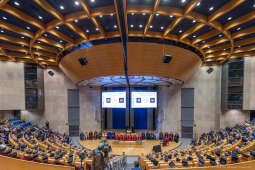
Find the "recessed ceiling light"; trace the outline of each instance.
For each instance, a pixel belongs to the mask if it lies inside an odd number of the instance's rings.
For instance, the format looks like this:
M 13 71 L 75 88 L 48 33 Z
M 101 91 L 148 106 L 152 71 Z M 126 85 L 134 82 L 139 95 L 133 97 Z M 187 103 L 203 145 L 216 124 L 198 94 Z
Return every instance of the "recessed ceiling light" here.
M 193 20 L 192 23 L 196 23 L 196 20 Z
M 58 42 L 62 43 L 64 41 L 61 40 Z
M 153 28 L 152 24 L 151 26 L 150 24 L 150 28 Z
M 111 13 L 110 16 L 113 16 L 113 13 Z
M 129 26 L 132 28 L 135 26 L 132 24 Z
M 104 16 L 102 15 L 98 16 L 101 18 Z
M 144 26 L 141 24 L 138 26 L 141 28 Z
M 42 16 L 38 16 L 39 19 L 43 19 L 43 17 Z
M 238 46 L 239 49 L 241 46 Z
M 64 10 L 64 6 L 62 5 L 60 5 L 60 9 L 63 10 Z
M 1 17 L 5 20 L 7 20 L 7 17 Z
M 230 17 L 226 20 L 231 20 L 233 18 L 231 17 Z
M 24 39 L 24 36 L 20 37 L 23 39 Z
M 56 29 L 59 29 L 59 26 L 56 26 Z
M 209 8 L 209 11 L 211 11 L 215 8 L 213 6 Z
M 38 41 L 39 44 L 42 42 Z
M 100 30 L 98 29 L 100 28 L 96 28 L 96 31 Z
M 179 33 L 182 33 L 182 30 L 179 30 Z
M 17 6 L 20 6 L 20 3 L 16 1 L 13 3 Z
M 4 33 L 4 30 L 1 30 L 0 32 L 3 33 Z
M 220 37 L 222 37 L 222 34 L 217 35 Z
M 134 13 L 131 13 L 131 15 L 134 15 Z
M 147 13 L 143 13 L 141 14 L 145 16 L 146 14 Z
M 200 6 L 201 2 L 199 2 L 195 5 L 197 6 Z
M 93 3 L 96 1 L 94 0 L 89 0 Z
M 165 28 L 162 26 L 159 28 L 162 30 Z
M 173 18 L 173 15 L 168 16 L 171 18 Z
M 114 25 L 114 28 L 117 28 L 117 25 Z
M 255 4 L 253 6 L 255 9 Z
M 187 1 L 185 0 L 180 1 L 183 3 L 184 3 Z
M 23 43 L 21 46 L 24 47 Z
M 75 1 L 75 5 L 78 6 L 79 6 L 80 3 L 77 1 Z
M 241 28 L 242 27 L 238 27 L 237 30 L 239 31 Z
M 89 33 L 90 32 L 87 28 L 86 32 Z
M 195 36 L 197 35 L 193 35 L 193 38 L 197 37 Z
M 26 28 L 30 30 L 31 29 L 28 25 Z
M 158 12 L 157 14 L 156 12 L 156 16 L 159 16 Z
M 202 41 L 202 43 L 205 43 L 205 41 Z
M 78 23 L 78 20 L 76 19 L 73 21 L 76 23 Z

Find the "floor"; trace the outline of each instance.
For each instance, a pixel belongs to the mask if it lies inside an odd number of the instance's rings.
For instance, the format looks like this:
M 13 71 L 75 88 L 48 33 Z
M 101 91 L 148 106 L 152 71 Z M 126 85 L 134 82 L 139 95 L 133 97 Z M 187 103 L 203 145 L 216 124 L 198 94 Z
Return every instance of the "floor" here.
M 135 167 L 134 166 L 135 161 L 139 161 L 139 157 L 135 156 L 128 156 L 127 159 L 127 166 L 125 170 L 130 170 Z M 182 142 L 181 146 L 180 146 L 176 149 L 179 150 L 189 145 L 190 145 L 191 141 L 191 139 L 184 138 L 180 138 L 181 143 Z M 72 143 L 78 147 L 82 148 L 81 147 L 81 145 L 79 143 L 79 137 L 72 137 Z M 95 146 L 96 146 L 96 143 L 92 144 Z M 169 150 L 171 149 L 170 147 Z
M 124 151 L 127 156 L 138 156 L 143 154 L 145 155 L 150 153 L 151 152 L 154 145 L 160 145 L 160 142 L 162 141 L 156 140 L 143 140 L 143 141 L 142 145 L 138 145 L 134 142 L 123 142 L 123 144 L 113 144 L 114 140 L 108 140 L 108 143 L 111 145 L 112 149 L 112 150 L 111 154 L 116 155 L 121 155 Z M 79 144 L 82 146 L 91 150 L 97 148 L 101 140 L 86 140 L 84 141 L 79 141 Z M 161 147 L 161 148 L 163 152 L 166 151 L 178 148 L 181 144 L 181 142 L 177 143 L 173 142 L 171 142 L 167 145 L 169 146 Z

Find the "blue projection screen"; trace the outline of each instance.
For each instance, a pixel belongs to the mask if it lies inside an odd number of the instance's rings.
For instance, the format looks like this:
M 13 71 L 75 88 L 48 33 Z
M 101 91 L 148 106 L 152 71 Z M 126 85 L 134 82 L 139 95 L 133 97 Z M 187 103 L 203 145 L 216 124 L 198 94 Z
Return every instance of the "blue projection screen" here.
M 157 92 L 131 92 L 131 107 L 134 108 L 157 108 Z
M 102 92 L 102 108 L 126 108 L 126 92 Z

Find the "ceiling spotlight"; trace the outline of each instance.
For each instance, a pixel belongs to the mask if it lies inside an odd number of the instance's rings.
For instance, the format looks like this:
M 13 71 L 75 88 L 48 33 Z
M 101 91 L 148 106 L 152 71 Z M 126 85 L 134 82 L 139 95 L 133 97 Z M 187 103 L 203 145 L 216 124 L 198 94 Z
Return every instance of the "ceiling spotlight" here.
M 117 28 L 117 25 L 114 25 L 114 28 Z
M 100 28 L 96 28 L 96 31 L 100 30 L 98 29 Z
M 89 0 L 93 3 L 96 1 L 94 0 Z
M 141 24 L 138 26 L 141 28 L 144 26 Z
M 23 43 L 21 46 L 24 47 Z
M 90 32 L 87 28 L 86 32 L 89 33 Z
M 202 41 L 202 43 L 205 43 L 205 41 Z
M 13 3 L 17 6 L 20 6 L 20 3 L 16 1 Z
M 78 23 L 78 20 L 76 19 L 73 21 L 76 23 Z
M 39 19 L 43 19 L 43 17 L 42 16 L 38 16 Z
M 64 41 L 61 40 L 58 42 L 62 43 Z
M 162 26 L 159 28 L 162 30 L 165 28 Z
M 196 20 L 193 20 L 192 23 L 196 23 Z
M 146 14 L 147 13 L 143 13 L 141 14 L 145 16 Z
M 7 18 L 5 17 L 1 17 L 5 20 L 7 20 Z
M 197 36 L 195 35 L 191 36 L 194 38 Z
M 104 16 L 102 15 L 98 16 L 101 18 Z
M 0 32 L 3 33 L 4 33 L 4 30 L 1 30 Z
M 38 41 L 39 44 L 42 42 Z
M 59 29 L 59 26 L 56 26 L 56 29 Z
M 131 13 L 131 15 L 134 15 L 134 13 Z
M 213 6 L 209 8 L 209 11 L 211 11 L 215 8 Z
M 78 6 L 79 6 L 79 2 L 77 1 L 75 1 L 75 5 Z
M 253 6 L 255 9 L 255 4 Z
M 48 36 L 45 32 L 44 36 L 47 37 Z
M 197 6 L 200 6 L 201 2 L 199 2 L 195 5 Z
M 20 38 L 24 39 L 26 37 L 23 36 Z
M 231 17 L 230 17 L 226 20 L 231 20 L 233 18 Z
M 132 24 L 129 26 L 132 28 L 135 26 Z
M 173 15 L 168 16 L 171 18 L 173 18 Z
M 113 16 L 113 13 L 111 13 L 110 16 Z
M 183 3 L 184 3 L 187 1 L 185 0 L 180 1 Z
M 179 30 L 179 33 L 182 33 L 182 30 Z
M 31 29 L 28 25 L 26 28 L 30 30 Z
M 238 27 L 237 30 L 239 31 L 241 28 L 242 27 Z
M 156 12 L 156 16 L 159 16 L 158 12 L 157 14 Z
M 62 5 L 60 5 L 60 9 L 63 10 L 64 10 L 64 6 Z
M 217 35 L 220 37 L 222 37 L 222 34 Z
M 153 28 L 152 24 L 151 26 L 150 24 L 150 28 Z

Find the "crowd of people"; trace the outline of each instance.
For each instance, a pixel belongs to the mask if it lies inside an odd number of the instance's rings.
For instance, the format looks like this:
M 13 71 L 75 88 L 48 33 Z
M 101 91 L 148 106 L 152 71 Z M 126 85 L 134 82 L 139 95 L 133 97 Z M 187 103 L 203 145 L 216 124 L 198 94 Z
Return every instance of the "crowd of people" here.
M 248 160 L 255 159 L 255 122 L 245 121 L 233 127 L 227 127 L 223 129 L 216 131 L 211 131 L 207 133 L 203 133 L 199 138 L 194 138 L 189 146 L 183 149 L 179 150 L 172 150 L 167 152 L 159 153 L 153 153 L 146 155 L 146 158 L 150 160 L 154 165 L 156 169 L 159 164 L 159 160 L 163 160 L 172 168 L 177 167 L 200 166 L 211 165 L 209 166 L 231 163 L 236 163 L 242 161 Z M 196 160 L 197 164 L 194 164 L 194 159 Z

